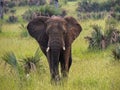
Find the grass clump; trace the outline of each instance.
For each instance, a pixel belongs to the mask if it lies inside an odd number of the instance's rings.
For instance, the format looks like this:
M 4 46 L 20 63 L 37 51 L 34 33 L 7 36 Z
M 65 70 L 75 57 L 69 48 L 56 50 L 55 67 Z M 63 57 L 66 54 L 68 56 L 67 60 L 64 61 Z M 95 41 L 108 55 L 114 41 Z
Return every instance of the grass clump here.
M 20 36 L 23 37 L 28 37 L 29 36 L 26 26 L 23 24 L 22 23 L 19 27 L 21 31 L 21 32 Z
M 21 61 L 24 68 L 25 73 L 28 74 L 32 72 L 35 72 L 42 73 L 40 72 L 44 70 L 42 63 L 41 65 L 41 57 L 39 48 L 38 48 L 33 56 L 29 57 L 23 58 L 23 60 Z
M 100 26 L 96 25 L 92 25 L 93 32 L 91 33 L 91 37 L 88 36 L 84 38 L 87 39 L 89 42 L 89 48 L 96 49 L 107 49 L 105 48 L 112 44 L 119 43 L 120 41 L 120 31 L 116 28 L 117 24 L 116 26 L 116 20 L 112 18 L 106 20 L 105 30 L 102 30 Z M 105 32 L 102 32 L 103 31 Z
M 26 75 L 31 73 L 32 72 L 40 71 L 41 72 L 40 70 L 43 70 L 43 67 L 41 63 L 39 62 L 41 61 L 40 56 L 40 52 L 38 48 L 35 53 L 32 57 L 23 58 L 21 61 L 22 63 L 23 64 L 19 63 L 20 59 L 17 59 L 17 58 L 13 52 L 12 51 L 10 52 L 6 52 L 2 57 L 2 58 L 5 62 L 7 64 L 11 66 L 12 68 L 13 66 L 13 68 L 17 74 L 19 77 L 20 75 L 20 79 L 22 75 L 22 78 L 25 73 Z
M 92 27 L 94 31 L 91 33 L 91 37 L 88 36 L 84 38 L 87 39 L 89 42 L 89 47 L 90 49 L 94 48 L 103 49 L 106 47 L 105 42 L 105 38 L 101 30 L 101 27 L 97 25 L 93 25 Z
M 120 60 L 120 46 L 117 46 L 112 52 L 113 56 L 115 60 Z
M 6 52 L 6 53 L 2 58 L 5 62 L 6 63 L 13 67 L 13 68 L 17 69 L 18 67 L 18 62 L 16 57 L 14 53 L 12 52 Z

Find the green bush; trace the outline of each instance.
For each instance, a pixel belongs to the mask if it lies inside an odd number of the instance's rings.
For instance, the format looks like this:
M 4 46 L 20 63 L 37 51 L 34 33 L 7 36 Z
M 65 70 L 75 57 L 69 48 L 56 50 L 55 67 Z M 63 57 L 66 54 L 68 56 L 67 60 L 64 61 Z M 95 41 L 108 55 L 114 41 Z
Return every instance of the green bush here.
M 120 42 L 120 31 L 114 28 L 108 28 L 110 29 L 106 31 L 105 36 L 106 34 L 108 44 L 112 44 Z
M 29 36 L 26 26 L 23 24 L 22 23 L 19 27 L 21 31 L 21 35 L 20 33 L 21 37 L 28 37 Z
M 101 31 L 101 27 L 97 25 L 93 25 L 92 27 L 94 31 L 91 33 L 91 37 L 88 36 L 84 38 L 87 39 L 89 42 L 89 48 L 92 49 L 105 49 L 106 47 L 105 37 Z
M 120 42 L 120 31 L 116 28 L 117 26 L 117 22 L 114 18 L 110 18 L 106 20 L 106 24 L 105 27 L 106 31 L 105 34 L 107 38 L 107 42 L 110 44 L 111 44 L 115 43 Z
M 23 60 L 21 61 L 24 68 L 25 73 L 28 74 L 32 72 L 37 72 L 41 74 L 41 72 L 45 71 L 44 70 L 43 65 L 41 63 L 41 56 L 40 49 L 38 48 L 33 56 L 29 57 L 23 58 Z
M 40 53 L 40 49 L 38 48 L 35 53 L 32 57 L 22 58 L 24 59 L 17 59 L 17 58 L 13 52 L 12 51 L 10 52 L 6 52 L 2 57 L 2 61 L 3 59 L 6 64 L 7 65 L 11 66 L 13 70 L 15 70 L 16 73 L 20 79 L 20 80 L 25 77 L 22 75 L 28 74 L 32 72 L 36 72 L 40 73 L 44 71 L 43 64 L 42 66 L 41 60 L 42 59 L 40 59 L 42 54 Z M 20 60 L 21 60 L 22 63 L 20 63 Z
M 0 22 L 0 33 L 2 33 L 2 24 Z
M 89 36 L 85 37 L 85 40 L 86 38 L 89 42 L 89 48 L 96 49 L 96 48 L 100 49 L 104 49 L 110 45 L 112 44 L 119 43 L 120 43 L 120 31 L 117 29 L 115 28 L 117 27 L 116 24 L 117 23 L 115 19 L 111 18 L 112 19 L 107 19 L 106 22 L 106 26 L 104 31 L 106 32 L 102 33 L 103 30 L 101 30 L 101 27 L 97 25 L 93 25 L 92 27 L 94 31 L 91 33 L 91 37 Z
M 9 8 L 12 8 L 16 6 L 16 5 L 14 1 L 9 1 L 7 5 Z
M 117 46 L 112 52 L 113 56 L 115 60 L 120 60 L 120 46 Z
M 107 18 L 105 21 L 105 29 L 108 30 L 112 28 L 116 28 L 117 26 L 117 20 L 113 18 Z
M 12 15 L 11 16 L 10 15 L 7 21 L 7 22 L 12 23 L 14 23 L 18 21 L 18 18 L 16 16 Z
M 87 12 L 85 13 L 78 13 L 77 15 L 80 20 L 93 19 L 104 19 L 106 15 L 106 12 L 96 12 L 98 13 L 94 12 Z
M 28 4 L 27 0 L 23 0 L 18 2 L 20 3 L 17 5 L 21 6 L 24 6 Z
M 77 10 L 81 12 L 93 12 L 106 11 L 111 11 L 111 9 L 113 9 L 117 12 L 119 12 L 120 11 L 119 7 L 120 9 L 120 4 L 118 0 L 113 0 L 115 1 L 108 0 L 105 2 L 100 3 L 95 1 L 87 0 L 83 0 L 78 3 L 78 7 Z
M 111 14 L 112 17 L 119 21 L 120 19 L 120 13 L 119 12 L 115 12 Z
M 37 6 L 41 5 L 45 5 L 46 4 L 46 0 L 33 0 L 28 2 L 30 6 L 33 5 L 37 5 Z
M 41 6 L 32 8 L 28 10 L 22 15 L 24 17 L 22 18 L 28 21 L 29 21 L 36 17 L 37 16 L 48 16 L 57 15 L 61 15 L 62 14 L 62 10 L 61 9 L 57 9 L 53 6 L 49 5 L 44 5 L 46 6 Z
M 120 20 L 120 13 L 119 15 L 120 11 L 120 2 L 119 4 L 120 1 L 116 0 L 112 1 L 110 0 L 108 0 L 104 2 L 99 3 L 99 2 L 88 0 L 83 0 L 79 2 L 78 5 L 77 12 L 78 12 L 78 16 L 81 16 L 79 14 L 81 14 L 81 12 L 88 13 L 93 13 L 94 12 L 93 16 L 94 16 L 95 19 L 100 17 L 100 15 L 95 15 L 101 12 L 106 12 L 106 10 L 109 14 L 111 16 L 118 20 Z M 86 17 L 85 15 L 84 17 Z

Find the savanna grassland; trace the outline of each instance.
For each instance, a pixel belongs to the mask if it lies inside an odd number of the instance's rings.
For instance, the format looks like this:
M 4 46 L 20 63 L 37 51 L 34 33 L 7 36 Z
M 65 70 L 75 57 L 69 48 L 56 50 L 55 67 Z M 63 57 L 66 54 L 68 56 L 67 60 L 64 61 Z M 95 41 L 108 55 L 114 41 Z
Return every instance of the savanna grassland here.
M 62 6 L 62 8 L 66 9 L 68 14 L 68 16 L 72 16 L 76 18 L 77 19 L 81 25 L 83 29 L 79 36 L 72 45 L 72 51 L 73 57 L 72 55 L 73 60 L 69 75 L 68 81 L 62 82 L 62 84 L 58 85 L 51 85 L 50 82 L 50 76 L 48 64 L 46 58 L 42 53 L 41 56 L 41 63 L 44 69 L 44 71 L 41 69 L 40 73 L 36 72 L 31 72 L 29 77 L 26 77 L 21 80 L 18 74 L 13 67 L 12 67 L 8 64 L 4 64 L 6 63 L 2 60 L 2 56 L 6 53 L 4 52 L 13 51 L 18 59 L 18 60 L 29 56 L 33 56 L 33 55 L 38 47 L 39 47 L 37 42 L 31 37 L 30 36 L 26 37 L 21 37 L 21 33 L 22 31 L 20 28 L 21 24 L 23 24 L 26 26 L 28 22 L 26 22 L 21 19 L 21 15 L 29 8 L 28 6 L 22 7 L 16 7 L 17 9 L 16 14 L 19 20 L 20 21 L 13 24 L 5 22 L 6 19 L 7 19 L 7 15 L 6 14 L 4 18 L 5 20 L 1 21 L 3 25 L 2 26 L 2 31 L 0 34 L 0 90 L 120 90 L 120 62 L 115 60 L 114 59 L 112 55 L 112 50 L 117 46 L 115 45 L 110 45 L 107 49 L 103 50 L 89 50 L 88 47 L 88 42 L 83 38 L 86 36 L 90 36 L 92 31 L 91 25 L 96 24 L 101 25 L 104 29 L 105 25 L 105 22 L 106 18 L 97 20 L 90 19 L 86 20 L 79 20 L 76 13 L 77 2 L 68 2 L 67 4 Z M 120 22 L 118 22 L 118 27 L 120 27 Z M 20 63 L 22 62 L 17 61 Z

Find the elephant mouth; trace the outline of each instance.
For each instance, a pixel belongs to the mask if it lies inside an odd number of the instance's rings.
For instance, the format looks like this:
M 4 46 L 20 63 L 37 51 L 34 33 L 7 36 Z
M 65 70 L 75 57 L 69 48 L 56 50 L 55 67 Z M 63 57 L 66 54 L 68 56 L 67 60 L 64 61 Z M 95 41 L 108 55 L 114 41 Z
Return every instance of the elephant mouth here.
M 62 49 L 64 52 L 66 50 L 64 41 L 61 42 L 63 43 L 56 42 L 52 42 L 51 45 L 49 41 L 48 44 L 48 46 L 46 50 L 46 52 L 49 52 L 50 49 L 54 49 L 52 50 L 57 49 Z
M 46 50 L 46 52 L 49 52 L 50 48 L 49 45 Z M 65 52 L 66 49 L 64 45 L 62 48 Z

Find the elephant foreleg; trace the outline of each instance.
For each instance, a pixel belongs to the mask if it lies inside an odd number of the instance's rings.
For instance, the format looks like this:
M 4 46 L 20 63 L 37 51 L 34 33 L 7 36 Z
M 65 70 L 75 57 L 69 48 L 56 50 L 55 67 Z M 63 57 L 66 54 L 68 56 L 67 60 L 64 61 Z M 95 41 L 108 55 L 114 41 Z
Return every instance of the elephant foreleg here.
M 61 68 L 61 72 L 63 77 L 68 77 L 69 70 L 72 63 L 71 50 L 71 48 L 67 48 L 69 49 L 66 49 L 66 51 L 63 51 L 65 52 L 61 54 L 60 57 Z
M 61 71 L 62 77 L 66 77 L 67 75 L 65 69 L 65 60 L 63 52 L 60 54 L 60 61 L 59 59 L 61 67 Z

